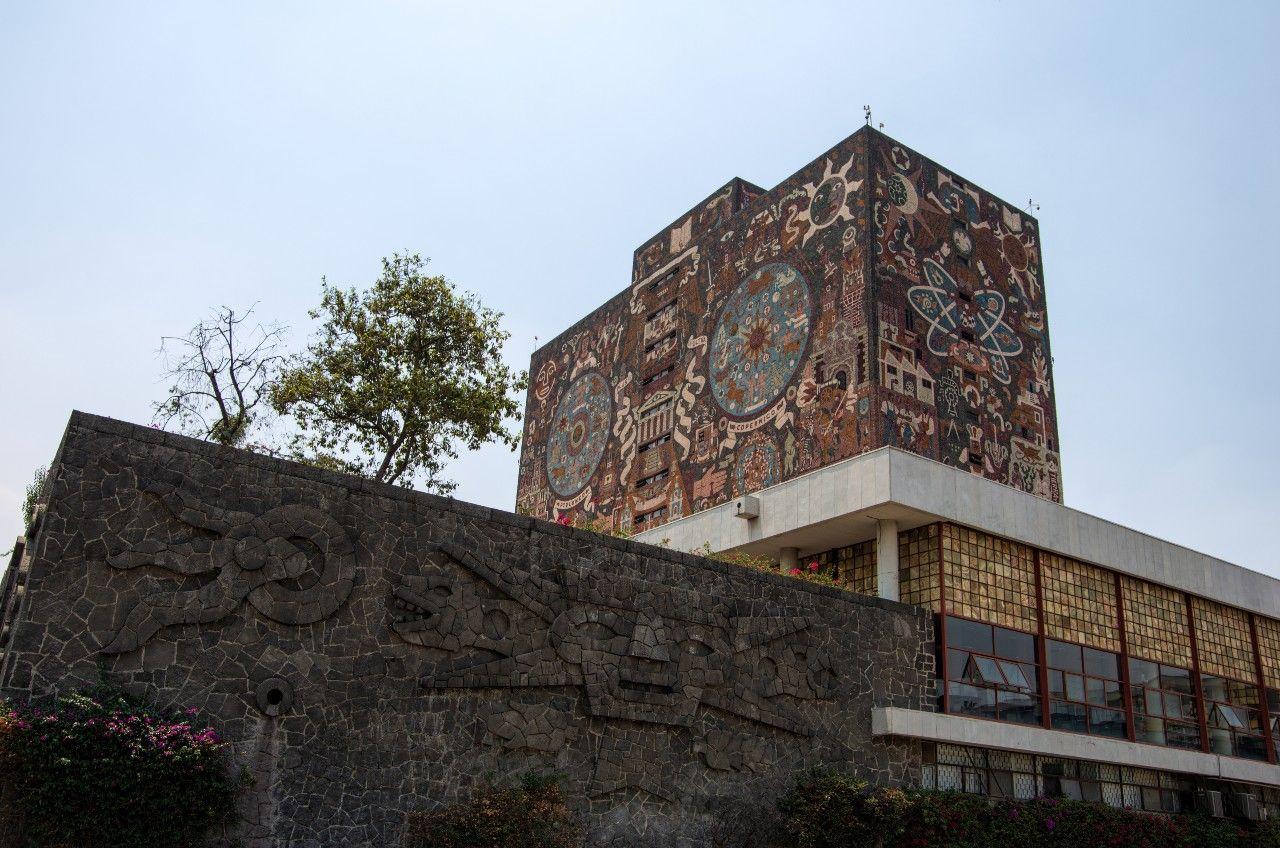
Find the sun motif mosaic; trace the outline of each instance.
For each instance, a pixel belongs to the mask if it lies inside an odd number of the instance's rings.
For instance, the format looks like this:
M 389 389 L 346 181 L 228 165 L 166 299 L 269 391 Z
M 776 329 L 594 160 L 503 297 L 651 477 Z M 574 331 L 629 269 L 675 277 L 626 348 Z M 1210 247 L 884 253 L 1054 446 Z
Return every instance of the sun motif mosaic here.
M 593 371 L 582 374 L 570 385 L 558 407 L 548 442 L 547 455 L 548 484 L 553 491 L 563 497 L 571 496 L 582 489 L 595 471 L 607 445 L 612 407 L 608 384 L 599 373 Z
M 1005 384 L 1010 382 L 1008 360 L 1019 355 L 1023 348 L 1021 340 L 1005 320 L 1005 297 L 998 292 L 987 288 L 971 297 L 972 311 L 960 307 L 960 288 L 950 274 L 933 260 L 925 259 L 923 265 L 927 284 L 910 288 L 908 298 L 914 310 L 929 322 L 927 341 L 930 351 L 939 356 L 956 355 L 972 367 L 985 365 L 996 379 Z M 966 330 L 972 333 L 973 341 L 969 342 L 963 337 Z
M 710 344 L 709 365 L 712 392 L 718 404 L 732 416 L 746 416 L 763 409 L 783 391 L 800 364 L 810 330 L 810 296 L 808 283 L 795 268 L 785 263 L 772 263 L 761 267 L 744 279 L 726 301 Z

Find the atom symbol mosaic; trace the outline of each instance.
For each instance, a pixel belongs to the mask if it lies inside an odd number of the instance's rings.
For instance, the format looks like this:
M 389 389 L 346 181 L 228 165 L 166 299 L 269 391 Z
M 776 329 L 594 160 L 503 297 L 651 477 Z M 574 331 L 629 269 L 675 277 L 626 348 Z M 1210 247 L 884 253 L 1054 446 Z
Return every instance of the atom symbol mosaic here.
M 547 459 L 548 481 L 552 490 L 564 498 L 581 491 L 596 469 L 607 445 L 612 404 L 608 385 L 601 375 L 595 371 L 582 374 L 571 384 L 557 409 L 551 434 L 548 440 Z
M 955 355 L 971 367 L 985 362 L 994 377 L 1003 383 L 1010 383 L 1008 359 L 1019 355 L 1023 350 L 1021 341 L 1004 319 L 1006 303 L 1003 295 L 993 290 L 979 291 L 972 299 L 975 314 L 969 322 L 956 302 L 959 288 L 954 279 L 934 261 L 926 259 L 923 264 L 927 285 L 914 286 L 909 290 L 908 297 L 914 309 L 930 324 L 927 336 L 928 347 L 935 355 Z M 956 337 L 962 325 L 972 326 L 977 344 L 981 347 L 981 354 Z
M 710 344 L 709 365 L 712 392 L 720 407 L 733 416 L 749 415 L 771 403 L 785 388 L 799 365 L 810 331 L 810 297 L 808 284 L 796 269 L 785 263 L 771 263 L 758 269 L 746 278 L 726 301 Z

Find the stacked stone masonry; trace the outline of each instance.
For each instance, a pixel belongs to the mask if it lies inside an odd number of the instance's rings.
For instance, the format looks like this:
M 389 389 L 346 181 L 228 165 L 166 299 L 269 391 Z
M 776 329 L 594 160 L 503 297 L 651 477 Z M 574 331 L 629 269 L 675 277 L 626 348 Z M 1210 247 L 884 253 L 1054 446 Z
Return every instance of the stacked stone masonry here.
M 919 779 L 919 743 L 872 738 L 872 707 L 932 708 L 932 622 L 924 610 L 318 470 L 76 413 L 52 469 L 50 502 L 29 545 L 26 592 L 12 610 L 0 681 L 9 696 L 42 698 L 105 678 L 170 705 L 196 705 L 209 711 L 258 781 L 245 799 L 245 822 L 232 834 L 251 846 L 396 845 L 406 813 L 464 799 L 486 775 L 508 778 L 529 772 L 564 774 L 567 793 L 586 818 L 590 845 L 699 846 L 736 811 L 767 806 L 801 769 L 837 763 L 876 781 L 897 785 Z

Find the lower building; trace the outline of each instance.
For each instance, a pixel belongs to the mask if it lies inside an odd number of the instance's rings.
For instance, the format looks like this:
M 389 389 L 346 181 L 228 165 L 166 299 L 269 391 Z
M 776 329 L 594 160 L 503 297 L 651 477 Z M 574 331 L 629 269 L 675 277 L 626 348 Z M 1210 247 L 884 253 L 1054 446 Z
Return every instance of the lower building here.
M 1020 797 L 1057 794 L 1158 811 L 1222 803 L 1251 815 L 1280 801 L 1276 743 L 1280 742 L 1280 581 L 896 448 L 883 448 L 639 534 L 638 539 L 676 547 L 758 555 L 826 576 L 850 590 L 907 603 L 931 611 L 936 623 L 934 702 L 925 710 L 876 709 L 874 734 L 925 742 L 925 785 Z

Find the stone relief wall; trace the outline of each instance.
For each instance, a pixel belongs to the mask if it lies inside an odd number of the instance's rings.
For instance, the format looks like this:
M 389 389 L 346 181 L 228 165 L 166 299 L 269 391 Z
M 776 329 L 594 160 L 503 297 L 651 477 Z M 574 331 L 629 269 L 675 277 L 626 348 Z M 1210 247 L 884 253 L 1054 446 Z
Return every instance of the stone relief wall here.
M 889 784 L 917 776 L 920 752 L 912 743 L 871 739 L 871 706 L 928 708 L 933 666 L 930 616 L 909 607 L 288 463 L 77 413 L 55 463 L 52 495 L 32 547 L 27 590 L 12 622 L 1 682 L 8 694 L 39 696 L 106 678 L 169 703 L 203 706 L 215 716 L 258 781 L 245 802 L 246 823 L 239 834 L 249 846 L 395 844 L 406 812 L 464 798 L 487 775 L 558 772 L 587 819 L 591 845 L 694 846 L 735 810 L 769 803 L 802 768 L 837 763 Z
M 646 529 L 886 444 L 901 447 L 1060 502 L 1062 496 L 1038 230 L 1034 219 L 870 128 L 862 129 L 768 192 L 736 178 L 635 251 L 632 286 L 533 354 L 517 500 L 534 517 L 583 516 L 626 530 Z

